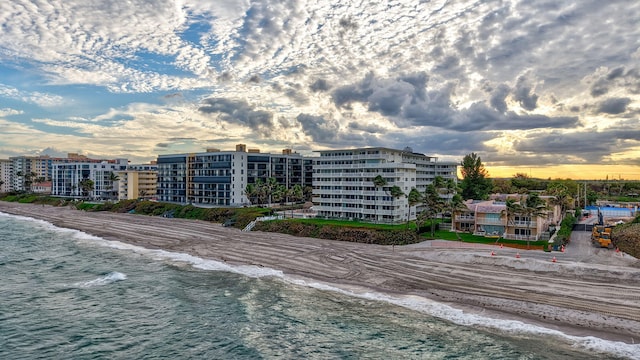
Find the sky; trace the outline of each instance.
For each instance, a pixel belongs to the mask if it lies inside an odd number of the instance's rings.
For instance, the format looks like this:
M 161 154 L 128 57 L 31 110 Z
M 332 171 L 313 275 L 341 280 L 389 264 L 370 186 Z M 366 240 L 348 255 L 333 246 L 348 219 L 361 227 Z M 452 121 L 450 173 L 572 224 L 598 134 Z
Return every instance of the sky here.
M 477 153 L 492 177 L 509 177 L 519 173 L 545 178 L 600 179 L 640 179 L 640 2 L 636 0 L 475 0 L 404 0 L 398 1 L 318 0 L 127 0 L 14 0 L 0 2 L 0 158 L 22 155 L 65 156 L 70 151 L 96 158 L 127 158 L 133 163 L 149 162 L 161 154 L 203 152 L 207 147 L 234 151 L 236 143 L 276 154 L 287 148 L 309 156 L 320 150 L 368 147 L 409 148 L 416 152 L 459 163 L 466 154 Z

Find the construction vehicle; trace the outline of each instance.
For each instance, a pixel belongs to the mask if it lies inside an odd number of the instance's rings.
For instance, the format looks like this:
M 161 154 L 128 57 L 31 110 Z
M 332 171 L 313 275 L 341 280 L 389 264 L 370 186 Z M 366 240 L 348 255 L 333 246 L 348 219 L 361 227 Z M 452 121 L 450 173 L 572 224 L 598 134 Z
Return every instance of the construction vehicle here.
M 592 232 L 592 243 L 596 246 L 611 249 L 615 248 L 614 247 L 611 237 L 612 226 L 594 225 Z

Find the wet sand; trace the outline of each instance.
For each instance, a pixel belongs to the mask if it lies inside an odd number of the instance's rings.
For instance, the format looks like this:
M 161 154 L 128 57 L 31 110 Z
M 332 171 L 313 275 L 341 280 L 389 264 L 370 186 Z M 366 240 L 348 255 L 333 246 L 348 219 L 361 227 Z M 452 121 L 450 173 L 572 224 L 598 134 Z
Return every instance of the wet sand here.
M 102 212 L 85 212 L 69 208 L 0 202 L 0 212 L 41 219 L 60 227 L 75 229 L 104 238 L 148 248 L 191 254 L 198 257 L 223 261 L 233 265 L 253 265 L 276 269 L 296 278 L 318 281 L 357 291 L 374 291 L 396 295 L 413 295 L 438 301 L 466 311 L 503 319 L 519 320 L 579 336 L 591 336 L 630 343 L 640 343 L 640 265 L 637 259 L 610 251 L 599 253 L 591 250 L 581 243 L 590 240 L 582 234 L 572 238 L 573 256 L 557 253 L 558 262 L 551 262 L 549 253 L 482 246 L 468 246 L 460 243 L 436 241 L 396 247 L 352 243 L 291 236 L 277 233 L 245 232 L 202 221 Z M 522 258 L 514 257 L 517 251 Z M 593 252 L 584 256 L 583 251 Z

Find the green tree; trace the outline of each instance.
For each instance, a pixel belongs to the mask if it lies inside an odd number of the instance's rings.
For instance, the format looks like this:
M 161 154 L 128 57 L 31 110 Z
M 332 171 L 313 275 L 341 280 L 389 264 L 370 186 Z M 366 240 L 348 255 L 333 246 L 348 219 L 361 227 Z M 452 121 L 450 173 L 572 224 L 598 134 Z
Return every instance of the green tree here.
M 407 214 L 407 228 L 409 227 L 411 210 L 412 207 L 422 203 L 423 199 L 423 197 L 421 193 L 416 188 L 412 188 L 409 193 L 407 197 L 409 208 L 409 210 Z
M 378 188 L 384 189 L 384 187 L 388 184 L 386 180 L 381 175 L 377 175 L 373 180 L 374 188 L 374 222 L 376 223 L 378 222 L 377 207 L 377 196 Z
M 247 184 L 244 191 L 247 198 L 250 203 L 256 205 L 260 206 L 263 204 L 264 194 L 264 188 L 263 183 L 260 179 L 256 179 L 255 183 L 251 184 Z
M 86 178 L 83 179 L 78 182 L 78 187 L 81 191 L 84 198 L 87 198 L 89 195 L 94 189 L 94 185 L 95 185 L 93 180 Z
M 465 156 L 461 164 L 462 168 L 461 170 L 463 179 L 460 184 L 463 199 L 484 199 L 488 198 L 489 193 L 492 188 L 492 184 L 491 179 L 488 178 L 488 172 L 483 165 L 480 157 L 476 153 L 472 153 Z
M 21 190 L 24 190 L 24 173 L 21 171 L 17 171 L 15 174 L 16 177 L 19 178 L 20 178 L 21 188 Z
M 533 221 L 533 219 L 542 218 L 548 217 L 548 208 L 544 200 L 541 199 L 537 193 L 529 193 L 527 197 L 524 205 L 522 209 L 524 215 L 531 219 L 530 221 Z M 527 231 L 527 249 L 530 245 L 530 231 Z
M 431 234 L 432 238 L 435 237 L 435 220 L 438 215 L 441 214 L 445 206 L 444 199 L 440 195 L 436 187 L 435 183 L 427 185 L 425 192 L 423 196 L 423 203 L 426 208 L 421 212 L 420 217 L 422 221 L 427 220 L 431 220 Z
M 264 192 L 266 193 L 266 197 L 268 200 L 268 205 L 271 206 L 274 194 L 279 185 L 276 179 L 270 176 L 264 184 Z
M 404 192 L 402 190 L 399 186 L 395 185 L 390 188 L 389 193 L 391 196 L 393 200 L 393 207 L 395 210 L 395 201 L 404 196 L 405 196 Z
M 511 183 L 514 188 L 516 192 L 521 193 L 526 193 L 532 190 L 544 190 L 546 187 L 546 181 L 542 181 L 538 179 L 531 178 L 530 176 L 525 173 L 518 173 L 512 176 Z
M 455 216 L 456 213 L 460 213 L 468 210 L 468 208 L 460 194 L 454 194 L 450 201 L 448 205 L 448 210 L 451 214 L 452 227 L 456 235 L 457 240 L 462 240 L 457 230 L 453 228 L 454 224 Z
M 559 205 L 561 212 L 561 217 L 563 217 L 570 204 L 573 200 L 566 185 L 562 183 L 556 182 L 551 182 L 548 186 L 544 193 L 548 195 L 553 197 L 550 202 L 554 205 Z
M 517 200 L 512 198 L 508 198 L 505 202 L 505 209 L 501 213 L 501 217 L 505 217 L 507 226 L 514 226 L 514 220 L 516 215 L 522 214 L 522 206 Z
M 33 172 L 29 172 L 24 174 L 24 183 L 25 191 L 30 192 L 32 191 L 32 185 L 37 175 L 37 174 Z
M 494 179 L 492 180 L 493 184 L 492 192 L 498 194 L 510 194 L 514 192 L 515 192 L 512 186 L 511 180 L 509 179 Z
M 281 184 L 277 184 L 272 190 L 272 195 L 271 197 L 274 202 L 279 203 L 286 201 L 287 196 L 288 192 L 285 186 Z
M 312 201 L 313 195 L 313 187 L 308 185 L 303 188 L 303 197 L 305 201 Z
M 303 189 L 301 185 L 299 184 L 295 184 L 288 192 L 288 196 L 290 199 L 290 201 L 297 202 L 303 200 L 304 196 Z
M 118 192 L 114 191 L 115 183 L 120 180 L 120 177 L 113 171 L 109 173 L 109 190 L 110 188 L 109 198 L 113 199 L 117 199 L 117 193 Z

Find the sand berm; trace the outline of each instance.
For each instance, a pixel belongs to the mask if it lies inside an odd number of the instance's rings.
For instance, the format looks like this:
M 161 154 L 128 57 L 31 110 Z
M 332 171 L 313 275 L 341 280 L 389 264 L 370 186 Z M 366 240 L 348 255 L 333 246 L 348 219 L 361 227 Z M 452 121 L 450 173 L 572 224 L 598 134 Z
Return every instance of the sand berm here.
M 579 336 L 591 336 L 630 343 L 640 343 L 640 260 L 613 250 L 597 250 L 592 247 L 587 233 L 572 235 L 572 240 L 565 252 L 517 251 L 521 258 L 516 258 L 516 250 L 496 247 L 476 246 L 455 242 L 431 241 L 405 246 L 385 246 L 297 237 L 276 233 L 246 232 L 203 221 L 106 212 L 86 212 L 67 207 L 57 207 L 4 202 L 0 201 L 0 212 L 44 220 L 60 227 L 75 229 L 104 238 L 148 248 L 190 254 L 198 257 L 222 261 L 232 265 L 253 265 L 280 270 L 289 276 L 331 284 L 344 288 L 381 292 L 396 296 L 411 295 L 431 299 L 469 312 L 502 319 L 520 320 Z

